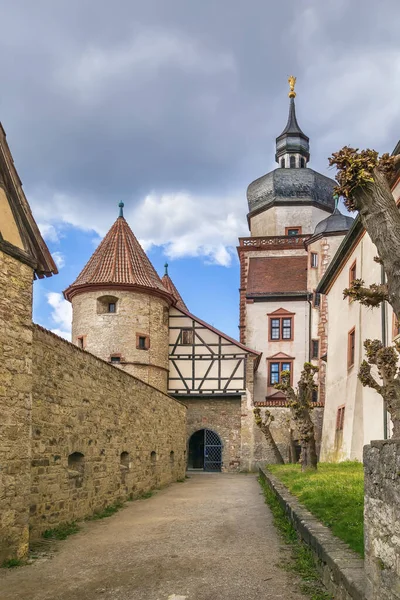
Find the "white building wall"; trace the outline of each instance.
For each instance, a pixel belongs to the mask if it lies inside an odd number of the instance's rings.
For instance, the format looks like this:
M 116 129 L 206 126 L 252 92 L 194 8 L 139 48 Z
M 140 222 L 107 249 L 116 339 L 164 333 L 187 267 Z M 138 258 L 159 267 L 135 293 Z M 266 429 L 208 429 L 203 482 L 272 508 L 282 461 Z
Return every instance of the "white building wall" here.
M 369 308 L 343 298 L 343 291 L 349 284 L 349 270 L 355 259 L 357 267 L 356 277 L 364 280 L 366 285 L 381 282 L 381 266 L 373 260 L 378 252 L 366 233 L 360 240 L 347 259 L 328 293 L 328 356 L 326 382 L 326 397 L 321 454 L 321 461 L 353 459 L 362 460 L 363 446 L 373 439 L 382 439 L 384 435 L 383 401 L 380 395 L 372 389 L 363 387 L 357 377 L 359 367 L 365 355 L 363 344 L 365 339 L 382 339 L 381 308 Z M 354 366 L 347 368 L 348 333 L 354 326 L 356 334 L 355 359 Z M 345 405 L 345 414 L 342 443 L 338 443 L 339 437 L 336 431 L 336 421 L 338 407 Z M 392 308 L 387 306 L 387 339 L 389 343 L 392 338 Z
M 317 224 L 322 220 L 328 217 L 330 213 L 314 206 L 301 205 L 283 206 L 273 206 L 261 213 L 254 215 L 250 221 L 250 230 L 252 236 L 285 236 L 285 228 L 298 227 L 302 227 L 302 234 L 312 234 Z

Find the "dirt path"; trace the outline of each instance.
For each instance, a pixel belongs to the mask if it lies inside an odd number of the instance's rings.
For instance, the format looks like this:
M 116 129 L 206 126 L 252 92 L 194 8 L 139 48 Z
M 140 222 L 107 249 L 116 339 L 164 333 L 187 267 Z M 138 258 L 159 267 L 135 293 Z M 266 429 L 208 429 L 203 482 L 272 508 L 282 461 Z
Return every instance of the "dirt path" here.
M 298 591 L 298 581 L 290 574 L 275 565 L 285 556 L 258 484 L 254 475 L 199 474 L 159 492 L 150 499 L 128 503 L 126 507 L 111 518 L 85 524 L 82 531 L 59 544 L 58 550 L 52 559 L 34 561 L 32 565 L 15 569 L 2 569 L 0 573 L 0 600 L 262 600 L 266 599 L 301 600 L 305 598 Z

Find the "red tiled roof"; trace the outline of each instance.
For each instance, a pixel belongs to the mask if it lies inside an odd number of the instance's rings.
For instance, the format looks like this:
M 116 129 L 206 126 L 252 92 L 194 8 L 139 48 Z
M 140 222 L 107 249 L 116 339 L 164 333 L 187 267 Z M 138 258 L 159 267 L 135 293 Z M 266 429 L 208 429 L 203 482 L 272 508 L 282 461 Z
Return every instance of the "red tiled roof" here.
M 154 268 L 129 226 L 124 217 L 119 217 L 104 238 L 90 259 L 73 284 L 68 287 L 64 294 L 69 301 L 76 291 L 83 287 L 104 285 L 111 286 L 130 286 L 152 290 L 170 298 L 170 293 L 166 289 Z
M 250 258 L 248 277 L 246 295 L 258 295 L 283 293 L 298 292 L 305 292 L 307 289 L 307 256 L 284 256 L 280 257 L 260 257 Z
M 176 306 L 179 308 L 184 308 L 182 309 L 188 310 L 188 309 L 181 296 L 179 292 L 171 279 L 168 274 L 165 274 L 162 278 L 162 282 L 164 286 L 167 290 L 173 297 L 175 301 Z

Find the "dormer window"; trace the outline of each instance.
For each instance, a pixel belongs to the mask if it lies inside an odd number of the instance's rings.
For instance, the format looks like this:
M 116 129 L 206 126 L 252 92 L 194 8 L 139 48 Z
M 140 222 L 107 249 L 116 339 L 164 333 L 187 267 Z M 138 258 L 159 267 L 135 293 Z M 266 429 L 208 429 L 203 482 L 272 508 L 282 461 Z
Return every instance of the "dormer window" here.
M 97 314 L 116 314 L 119 300 L 117 297 L 110 295 L 105 295 L 97 298 Z

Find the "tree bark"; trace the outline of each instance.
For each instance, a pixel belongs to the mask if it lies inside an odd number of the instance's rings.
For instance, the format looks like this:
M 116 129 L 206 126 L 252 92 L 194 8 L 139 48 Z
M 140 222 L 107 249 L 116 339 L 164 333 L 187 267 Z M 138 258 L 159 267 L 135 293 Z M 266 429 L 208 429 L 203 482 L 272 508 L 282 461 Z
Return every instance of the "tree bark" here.
M 318 461 L 316 449 L 314 426 L 308 409 L 292 409 L 294 419 L 298 428 L 301 447 L 301 453 L 300 458 L 301 470 L 304 471 L 308 469 L 312 469 L 316 470 Z
M 359 211 L 361 222 L 377 249 L 387 277 L 389 301 L 393 308 L 398 320 L 400 316 L 400 250 L 399 246 L 400 236 L 400 213 L 397 207 L 385 175 L 375 168 L 373 172 L 374 181 L 359 187 L 353 193 L 356 206 Z

